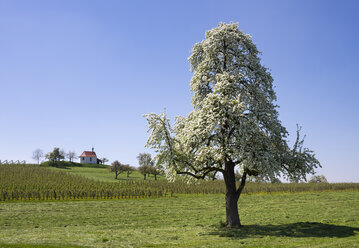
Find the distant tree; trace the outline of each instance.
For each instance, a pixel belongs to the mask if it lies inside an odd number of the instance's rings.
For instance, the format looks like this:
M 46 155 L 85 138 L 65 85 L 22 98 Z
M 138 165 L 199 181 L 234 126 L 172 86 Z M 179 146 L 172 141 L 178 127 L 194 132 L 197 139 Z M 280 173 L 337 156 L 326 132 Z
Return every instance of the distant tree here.
M 33 154 L 32 158 L 37 161 L 38 165 L 40 162 L 41 158 L 45 157 L 44 156 L 44 154 L 43 150 L 39 149 L 36 149 L 33 153 Z
M 48 153 L 45 155 L 46 159 L 47 159 L 52 162 L 55 163 L 58 161 L 62 160 L 66 157 L 64 155 L 64 151 L 59 149 L 58 147 L 55 147 L 53 151 Z
M 66 154 L 64 150 L 62 149 L 59 151 L 62 156 L 63 157 L 59 160 L 64 160 L 66 156 Z
M 68 161 L 73 162 L 73 160 L 77 158 L 77 156 L 75 152 L 73 151 L 69 151 L 66 155 L 66 157 L 70 160 Z
M 327 183 L 327 180 L 325 176 L 323 175 L 314 175 L 310 178 L 309 183 Z
M 152 166 L 155 164 L 152 161 L 151 154 L 147 153 L 140 153 L 137 157 L 139 165 L 148 165 Z
M 103 164 L 104 164 L 109 161 L 107 158 L 104 157 L 101 159 Z
M 143 165 L 138 167 L 138 171 L 144 176 L 144 180 L 146 180 L 146 175 L 150 173 L 151 167 L 152 166 L 147 165 Z
M 124 171 L 127 172 L 127 178 L 129 178 L 129 176 L 135 169 L 131 166 L 127 164 L 125 165 L 124 166 Z
M 146 175 L 149 175 L 153 169 L 150 168 L 154 166 L 153 160 L 152 162 L 151 154 L 147 153 L 140 153 L 137 157 L 140 167 L 138 167 L 138 171 L 143 175 L 144 175 L 144 180 L 146 180 Z
M 157 175 L 159 175 L 162 173 L 154 166 L 149 166 L 147 167 L 148 171 L 148 174 L 150 174 L 154 175 L 155 180 L 157 180 Z
M 135 169 L 131 166 L 128 164 L 123 164 L 116 160 L 111 165 L 110 170 L 113 172 L 115 172 L 115 179 L 118 179 L 118 175 L 122 173 L 127 172 L 127 178 L 129 178 L 129 176 Z
M 111 165 L 110 169 L 111 169 L 112 172 L 115 172 L 115 179 L 118 179 L 118 175 L 124 172 L 125 171 L 124 169 L 124 165 L 117 160 L 115 160 Z

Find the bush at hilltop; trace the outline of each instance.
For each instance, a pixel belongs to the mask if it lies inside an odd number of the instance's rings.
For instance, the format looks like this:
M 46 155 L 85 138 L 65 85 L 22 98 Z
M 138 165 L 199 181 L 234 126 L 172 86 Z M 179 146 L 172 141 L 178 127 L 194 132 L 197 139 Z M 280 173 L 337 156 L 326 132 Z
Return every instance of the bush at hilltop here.
M 107 165 L 99 164 L 90 164 L 80 163 L 65 161 L 54 161 L 56 162 L 51 161 L 48 161 L 41 163 L 41 166 L 50 167 L 66 168 L 67 167 L 83 167 L 100 168 L 105 168 L 109 167 Z

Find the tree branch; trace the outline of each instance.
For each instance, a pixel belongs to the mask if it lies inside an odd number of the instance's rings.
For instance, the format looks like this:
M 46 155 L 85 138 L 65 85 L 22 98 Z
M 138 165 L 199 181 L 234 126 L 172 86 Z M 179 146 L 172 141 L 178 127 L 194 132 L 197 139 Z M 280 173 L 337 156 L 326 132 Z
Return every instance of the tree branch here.
M 239 187 L 236 192 L 236 193 L 238 197 L 241 193 L 245 185 L 246 181 L 247 174 L 247 170 L 245 169 L 241 178 L 241 182 L 239 186 Z
M 189 175 L 198 179 L 204 179 L 209 173 L 214 171 L 217 172 L 224 172 L 224 170 L 219 168 L 213 167 L 205 167 L 199 170 L 195 170 L 197 171 L 194 173 L 186 171 L 176 171 L 176 173 L 180 175 L 182 174 Z M 200 175 L 199 175 L 195 173 L 199 173 L 202 172 L 204 173 Z

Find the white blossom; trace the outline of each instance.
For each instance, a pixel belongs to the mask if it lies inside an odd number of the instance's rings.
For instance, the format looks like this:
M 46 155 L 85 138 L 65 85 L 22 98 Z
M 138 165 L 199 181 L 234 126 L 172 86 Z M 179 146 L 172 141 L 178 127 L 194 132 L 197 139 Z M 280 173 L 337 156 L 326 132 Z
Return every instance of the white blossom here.
M 240 169 L 241 173 L 259 173 L 262 177 L 270 179 L 283 175 L 293 178 L 305 178 L 306 173 L 312 173 L 314 168 L 320 166 L 312 151 L 303 147 L 303 140 L 298 137 L 294 146 L 291 150 L 287 143 L 287 132 L 278 119 L 276 97 L 273 87 L 273 79 L 268 69 L 261 65 L 258 51 L 250 36 L 238 30 L 238 24 L 234 23 L 226 24 L 220 23 L 218 27 L 206 32 L 206 39 L 194 45 L 189 59 L 193 76 L 190 83 L 192 98 L 193 111 L 185 117 L 177 117 L 173 129 L 165 114 L 157 115 L 153 113 L 146 115 L 151 134 L 146 145 L 156 150 L 157 154 L 155 158 L 158 166 L 163 166 L 167 176 L 173 181 L 177 172 L 188 176 L 204 177 L 212 170 L 224 171 L 227 163 L 233 163 Z

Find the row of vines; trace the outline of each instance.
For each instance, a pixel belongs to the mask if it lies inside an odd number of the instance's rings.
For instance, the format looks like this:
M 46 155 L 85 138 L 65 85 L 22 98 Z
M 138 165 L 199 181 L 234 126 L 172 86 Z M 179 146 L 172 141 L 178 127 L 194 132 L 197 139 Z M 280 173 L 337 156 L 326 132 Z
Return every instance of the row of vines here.
M 45 168 L 37 166 L 15 165 L 0 165 L 0 201 L 25 200 L 63 200 L 86 199 L 120 199 L 133 198 L 164 197 L 173 196 L 173 194 L 221 194 L 225 192 L 224 182 L 220 180 L 212 181 L 205 181 L 195 184 L 188 184 L 180 180 L 170 183 L 165 180 L 153 181 L 121 181 L 118 183 L 102 182 L 71 174 L 64 172 L 55 171 Z M 309 184 L 304 183 L 292 184 L 247 183 L 243 193 L 248 194 L 262 192 L 266 193 L 279 192 L 329 191 L 330 190 L 359 190 L 359 183 L 351 183 L 331 184 L 327 183 Z

